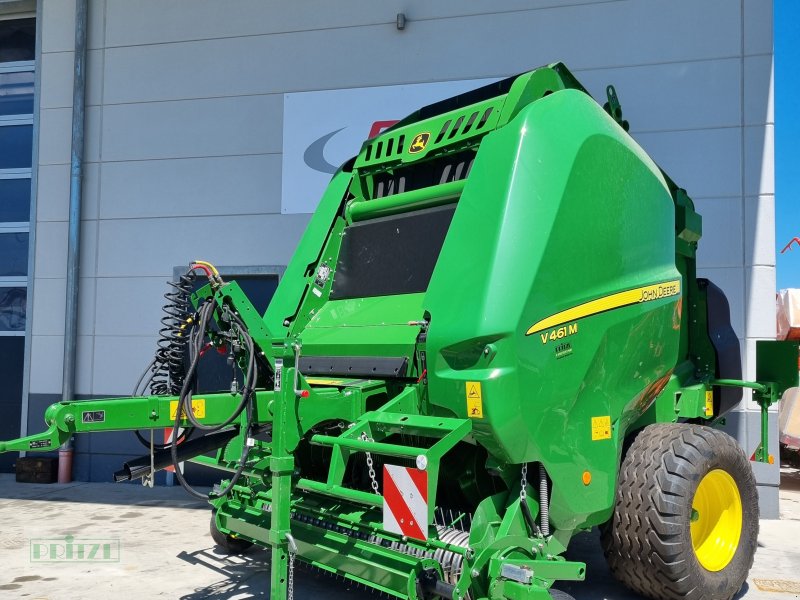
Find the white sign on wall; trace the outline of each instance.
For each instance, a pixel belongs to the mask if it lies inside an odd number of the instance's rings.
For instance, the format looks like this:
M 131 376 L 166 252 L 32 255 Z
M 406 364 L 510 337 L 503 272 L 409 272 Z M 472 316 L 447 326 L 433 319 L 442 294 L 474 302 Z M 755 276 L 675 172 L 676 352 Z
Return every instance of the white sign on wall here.
M 341 164 L 358 153 L 364 140 L 382 130 L 421 107 L 488 84 L 498 79 L 479 79 L 418 84 L 332 90 L 284 94 L 282 187 L 282 214 L 313 213 L 332 175 Z

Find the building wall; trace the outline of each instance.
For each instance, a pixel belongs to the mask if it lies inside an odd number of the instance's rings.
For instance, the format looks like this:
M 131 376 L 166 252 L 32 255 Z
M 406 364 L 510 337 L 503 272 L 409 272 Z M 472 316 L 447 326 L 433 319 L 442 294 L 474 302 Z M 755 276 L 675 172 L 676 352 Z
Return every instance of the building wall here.
M 90 0 L 87 131 L 82 239 L 77 393 L 85 397 L 126 394 L 153 353 L 163 292 L 174 268 L 200 256 L 221 265 L 285 265 L 308 219 L 308 215 L 280 215 L 281 173 L 283 93 L 301 91 L 505 76 L 553 61 L 563 60 L 599 100 L 607 83 L 615 84 L 633 135 L 677 183 L 689 190 L 705 220 L 699 272 L 719 284 L 728 295 L 748 374 L 754 376 L 754 341 L 774 337 L 774 206 L 772 72 L 772 3 L 764 0 L 581 1 L 516 0 L 488 3 L 349 0 L 343 3 L 245 0 L 232 4 L 208 0 L 189 2 Z M 62 372 L 74 14 L 74 0 L 40 0 L 37 13 L 42 21 L 40 137 L 30 372 L 30 429 L 38 430 L 44 405 L 60 393 Z M 82 447 L 77 463 L 77 475 L 105 480 L 130 449 L 107 437 L 97 436 Z M 751 400 L 728 423 L 749 451 L 758 428 Z M 777 468 L 758 470 L 762 485 L 777 485 Z M 395 28 L 395 13 L 404 12 L 409 20 L 403 32 Z M 766 513 L 777 510 L 777 491 L 767 493 Z

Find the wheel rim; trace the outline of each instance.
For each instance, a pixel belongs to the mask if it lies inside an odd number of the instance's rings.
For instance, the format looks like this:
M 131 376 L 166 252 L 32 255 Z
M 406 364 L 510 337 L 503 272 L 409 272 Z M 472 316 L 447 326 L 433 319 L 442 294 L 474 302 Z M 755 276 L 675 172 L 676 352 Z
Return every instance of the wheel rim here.
M 690 526 L 693 548 L 699 563 L 708 571 L 721 571 L 731 562 L 737 549 L 741 534 L 743 519 L 742 503 L 738 488 L 733 478 L 725 470 L 715 469 L 705 475 L 698 486 L 692 504 L 692 518 Z

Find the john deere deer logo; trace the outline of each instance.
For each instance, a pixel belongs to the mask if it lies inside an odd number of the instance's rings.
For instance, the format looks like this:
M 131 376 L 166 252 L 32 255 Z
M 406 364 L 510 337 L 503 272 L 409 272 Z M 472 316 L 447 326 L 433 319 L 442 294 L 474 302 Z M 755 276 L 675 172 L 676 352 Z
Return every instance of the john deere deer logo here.
M 424 132 L 416 135 L 413 139 L 409 148 L 409 153 L 418 153 L 425 149 L 426 146 L 430 137 L 430 133 Z

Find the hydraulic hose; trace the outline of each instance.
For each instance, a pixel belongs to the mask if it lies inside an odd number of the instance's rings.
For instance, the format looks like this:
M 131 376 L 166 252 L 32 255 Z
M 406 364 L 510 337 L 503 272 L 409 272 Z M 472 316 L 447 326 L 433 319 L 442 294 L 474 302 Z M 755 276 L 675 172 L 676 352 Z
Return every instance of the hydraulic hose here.
M 231 415 L 222 424 L 211 426 L 202 424 L 194 415 L 191 409 L 192 388 L 196 374 L 206 329 L 216 307 L 215 303 L 209 301 L 200 308 L 197 325 L 192 334 L 192 340 L 190 346 L 192 361 L 183 384 L 179 405 L 185 410 L 186 416 L 195 428 L 211 432 L 220 430 L 231 424 L 241 413 L 251 400 L 255 382 L 257 378 L 257 369 L 255 357 L 255 346 L 242 321 L 235 315 L 231 314 L 242 338 L 247 347 L 248 357 L 248 365 L 240 403 Z
M 236 470 L 225 488 L 207 495 L 196 490 L 187 482 L 180 469 L 177 444 L 170 445 L 170 451 L 176 477 L 181 485 L 191 496 L 204 500 L 223 497 L 229 493 L 244 471 L 249 455 L 250 448 L 249 439 L 252 433 L 253 419 L 253 407 L 252 402 L 254 389 L 258 376 L 255 352 L 255 345 L 244 324 L 238 316 L 230 312 L 231 322 L 247 349 L 248 363 L 241 401 L 231 415 L 222 424 L 211 426 L 204 425 L 194 416 L 191 406 L 192 395 L 191 390 L 194 384 L 206 332 L 216 309 L 216 303 L 210 300 L 203 304 L 198 312 L 198 317 L 192 328 L 189 345 L 191 362 L 182 386 L 180 398 L 173 428 L 173 440 L 178 434 L 183 413 L 196 428 L 211 432 L 219 431 L 229 425 L 241 415 L 242 411 L 246 410 L 247 424 L 244 430 L 244 442 L 242 454 Z
M 258 376 L 255 345 L 242 320 L 232 311 L 225 307 L 222 319 L 228 317 L 229 333 L 237 337 L 246 349 L 247 362 L 240 402 L 230 416 L 221 423 L 211 426 L 201 423 L 192 411 L 192 390 L 195 385 L 199 361 L 203 353 L 204 341 L 217 308 L 216 302 L 210 297 L 195 313 L 191 308 L 190 297 L 196 277 L 195 268 L 204 271 L 213 286 L 225 285 L 218 272 L 210 263 L 196 260 L 178 282 L 168 282 L 172 289 L 166 293 L 157 352 L 136 383 L 134 395 L 142 395 L 148 387 L 151 394 L 160 396 L 179 395 L 179 400 L 173 427 L 172 444 L 151 444 L 139 431 L 135 431 L 136 437 L 144 446 L 169 455 L 179 483 L 191 496 L 206 500 L 227 495 L 242 474 L 248 459 L 253 428 L 253 396 Z M 239 430 L 245 441 L 241 457 L 229 484 L 224 489 L 209 495 L 200 493 L 189 485 L 179 467 L 179 463 L 186 458 L 186 453 L 178 449 L 179 444 L 189 439 L 195 430 L 202 430 L 211 434 L 222 431 L 240 417 L 246 409 L 246 426 Z M 183 418 L 187 418 L 193 424 L 179 435 Z M 185 369 L 184 359 L 188 349 L 190 368 Z M 205 438 L 200 438 L 194 445 L 205 443 Z
M 162 308 L 161 326 L 155 356 L 142 373 L 133 389 L 133 396 L 144 395 L 148 389 L 151 395 L 180 395 L 185 378 L 184 367 L 184 357 L 189 339 L 187 329 L 194 320 L 190 297 L 196 277 L 193 266 L 175 282 L 168 282 L 170 289 L 164 296 L 166 302 Z M 138 431 L 133 431 L 142 445 L 149 449 L 152 444 Z M 176 442 L 181 443 L 193 434 L 193 428 L 187 428 Z M 172 443 L 159 444 L 154 442 L 152 448 L 159 450 L 168 448 Z

